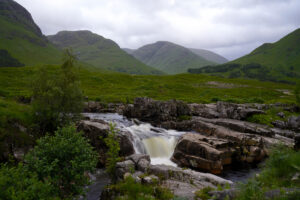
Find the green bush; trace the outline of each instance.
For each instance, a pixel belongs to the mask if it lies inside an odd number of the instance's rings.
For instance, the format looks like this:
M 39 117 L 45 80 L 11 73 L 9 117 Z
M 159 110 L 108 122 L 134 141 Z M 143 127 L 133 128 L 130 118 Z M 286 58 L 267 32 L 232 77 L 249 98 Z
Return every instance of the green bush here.
M 109 186 L 120 196 L 116 199 L 121 200 L 170 200 L 174 198 L 174 195 L 168 189 L 160 187 L 161 186 L 155 185 L 144 185 L 140 183 L 135 182 L 135 180 L 131 177 L 127 177 L 126 179 L 122 181 L 115 185 Z
M 266 160 L 265 165 L 262 171 L 258 177 L 250 179 L 247 183 L 239 185 L 239 191 L 236 200 L 266 200 L 265 192 L 276 189 L 282 191 L 275 199 L 281 200 L 298 199 L 294 197 L 299 197 L 299 191 L 296 189 L 300 187 L 300 183 L 299 179 L 292 180 L 293 176 L 300 172 L 300 151 L 295 151 L 283 145 L 277 146 L 270 152 L 270 157 Z M 287 192 L 289 188 L 293 191 L 293 187 L 295 190 L 294 192 Z
M 25 158 L 26 166 L 29 171 L 37 172 L 37 174 L 40 181 L 48 180 L 54 186 L 57 193 L 62 198 L 64 198 L 83 193 L 83 186 L 88 184 L 88 177 L 83 174 L 86 172 L 91 171 L 95 168 L 97 161 L 97 156 L 88 142 L 81 134 L 77 132 L 74 126 L 70 126 L 56 130 L 54 137 L 47 135 L 37 141 L 37 144 L 32 151 L 27 154 Z
M 201 199 L 202 200 L 207 200 L 212 198 L 210 194 L 209 193 L 209 192 L 214 190 L 214 189 L 210 187 L 206 187 L 200 190 L 196 191 L 195 196 L 195 200 Z
M 15 167 L 11 167 L 4 165 L 0 167 L 0 200 L 38 200 L 36 199 L 44 200 L 50 200 L 59 199 L 55 194 L 53 186 L 46 180 L 42 181 L 38 179 L 37 175 L 33 172 L 30 172 L 24 169 L 23 165 L 19 164 L 19 165 Z
M 66 58 L 64 62 L 60 68 L 58 75 L 50 74 L 45 68 L 41 68 L 41 69 L 37 77 L 33 83 L 33 108 L 34 118 L 39 127 L 39 132 L 43 134 L 47 132 L 54 132 L 57 128 L 65 125 L 78 118 L 83 107 L 83 95 L 81 90 L 79 86 L 79 82 L 76 75 L 74 71 L 74 66 L 75 60 L 74 56 L 69 52 L 71 51 L 66 51 Z
M 110 130 L 108 135 L 104 140 L 105 143 L 108 148 L 108 150 L 106 154 L 107 155 L 106 162 L 106 170 L 114 182 L 116 179 L 116 172 L 115 174 L 116 167 L 116 163 L 120 161 L 119 153 L 120 149 L 119 139 L 118 139 L 116 130 L 115 125 L 111 124 L 110 125 Z

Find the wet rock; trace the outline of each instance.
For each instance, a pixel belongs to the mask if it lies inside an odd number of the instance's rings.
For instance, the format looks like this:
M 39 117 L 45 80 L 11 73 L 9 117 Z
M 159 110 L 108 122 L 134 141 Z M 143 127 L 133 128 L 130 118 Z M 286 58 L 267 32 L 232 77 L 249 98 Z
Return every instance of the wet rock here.
M 275 127 L 283 129 L 286 128 L 286 123 L 284 121 L 280 120 L 276 120 L 270 123 Z
M 83 135 L 89 139 L 89 141 L 98 153 L 99 157 L 98 167 L 105 167 L 107 147 L 102 138 L 106 138 L 109 132 L 109 126 L 106 122 L 82 120 L 77 126 L 77 130 L 83 132 L 84 134 Z M 128 156 L 134 153 L 134 150 L 133 145 L 130 139 L 131 136 L 130 133 L 120 131 L 116 134 L 119 139 L 120 145 L 120 156 Z
M 286 117 L 285 116 L 284 112 L 281 112 L 277 113 L 277 117 L 278 116 L 282 118 Z
M 251 163 L 261 161 L 266 155 L 265 151 L 261 143 L 261 138 L 256 139 L 258 140 L 251 141 L 251 138 L 244 137 L 244 139 L 240 140 L 238 138 L 235 140 L 224 137 L 223 139 L 211 136 L 206 136 L 196 133 L 187 133 L 180 138 L 175 148 L 175 150 L 171 159 L 181 167 L 187 167 L 216 174 L 221 174 L 224 165 L 230 165 L 233 161 L 238 162 L 244 162 Z M 243 146 L 241 142 L 245 142 Z M 249 141 L 247 142 L 247 138 Z
M 234 144 L 228 141 L 229 140 L 220 139 L 213 137 L 208 137 L 197 134 L 191 133 L 187 133 L 181 137 L 176 146 L 174 153 L 172 157 L 172 161 L 183 167 L 189 167 L 200 170 L 208 171 L 212 173 L 217 174 L 221 173 L 223 169 L 223 165 L 228 165 L 232 163 L 232 155 L 235 151 Z
M 140 120 L 148 122 L 157 123 L 164 121 L 176 120 L 179 116 L 188 115 L 190 115 L 190 110 L 187 104 L 186 104 L 181 101 L 172 100 L 170 101 L 159 101 L 148 98 L 140 97 L 142 98 L 136 98 L 133 105 L 128 105 L 125 110 L 124 113 L 125 116 L 131 118 L 137 118 Z
M 133 173 L 135 169 L 135 163 L 131 160 L 126 160 L 122 162 L 118 162 L 116 165 L 116 173 L 117 177 L 121 178 L 122 179 L 126 173 Z
M 150 176 L 143 177 L 142 179 L 142 183 L 149 184 L 158 183 L 159 179 L 158 177 L 154 175 L 150 175 Z
M 300 134 L 299 133 L 295 136 L 294 141 L 295 139 L 294 149 L 296 150 L 300 150 Z
M 88 101 L 90 102 L 85 102 L 84 105 L 84 112 L 98 113 L 101 112 L 102 107 L 100 103 L 98 102 L 92 101 Z
M 249 107 L 247 105 L 243 104 L 238 104 L 223 102 L 217 102 L 217 111 L 219 114 L 221 119 L 222 118 L 227 118 L 232 119 L 243 120 L 252 115 L 257 114 L 264 114 L 264 111 Z
M 195 116 L 200 116 L 206 118 L 218 118 L 219 116 L 219 112 L 218 114 L 216 104 L 197 104 L 193 103 L 195 104 L 188 104 L 190 110 L 192 115 Z
M 92 101 L 88 101 L 90 102 L 85 102 L 84 107 L 84 112 L 97 113 L 117 113 L 122 114 L 125 108 L 125 105 L 120 103 L 113 103 L 105 104 L 98 102 Z
M 209 119 L 198 117 L 192 119 L 195 121 L 202 121 L 214 124 L 228 128 L 232 130 L 244 133 L 248 133 L 260 135 L 265 136 L 272 137 L 276 134 L 268 127 L 269 126 L 257 124 L 249 122 L 231 119 L 226 119 L 222 118 L 216 119 Z
M 289 117 L 287 122 L 286 125 L 288 128 L 293 130 L 300 131 L 300 116 L 296 117 L 298 116 L 293 116 Z

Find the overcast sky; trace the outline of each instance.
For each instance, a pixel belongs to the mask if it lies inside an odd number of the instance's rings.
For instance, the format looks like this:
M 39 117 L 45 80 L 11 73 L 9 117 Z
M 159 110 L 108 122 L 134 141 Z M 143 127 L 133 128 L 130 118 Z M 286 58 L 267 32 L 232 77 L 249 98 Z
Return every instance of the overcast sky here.
M 90 30 L 98 34 L 115 41 L 122 47 L 137 48 L 143 45 L 160 41 L 170 41 L 187 47 L 207 49 L 218 53 L 231 60 L 251 52 L 255 48 L 265 42 L 274 42 L 295 29 L 300 27 L 300 0 L 15 0 L 30 11 L 35 21 L 40 27 L 45 35 L 54 34 L 62 30 Z

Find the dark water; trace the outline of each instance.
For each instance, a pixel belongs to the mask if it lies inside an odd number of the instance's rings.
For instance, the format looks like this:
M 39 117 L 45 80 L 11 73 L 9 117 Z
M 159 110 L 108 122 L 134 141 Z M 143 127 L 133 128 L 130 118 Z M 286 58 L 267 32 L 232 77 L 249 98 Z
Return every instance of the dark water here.
M 222 175 L 219 176 L 225 179 L 230 180 L 235 183 L 240 182 L 246 182 L 248 179 L 253 177 L 261 172 L 261 168 L 263 164 L 263 163 L 258 164 L 260 165 L 243 165 L 237 166 L 230 168 L 224 170 Z
M 101 193 L 105 186 L 110 184 L 110 180 L 106 172 L 102 169 L 98 169 L 95 174 L 90 175 L 91 179 L 93 183 L 86 188 L 87 190 L 86 196 L 85 197 L 81 197 L 77 200 L 99 200 L 100 198 Z

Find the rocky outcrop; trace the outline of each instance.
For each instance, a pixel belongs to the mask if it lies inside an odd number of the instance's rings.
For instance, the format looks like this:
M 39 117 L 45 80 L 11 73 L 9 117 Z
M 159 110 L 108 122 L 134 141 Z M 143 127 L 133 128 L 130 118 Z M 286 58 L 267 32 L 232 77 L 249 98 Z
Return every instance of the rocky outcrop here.
M 260 141 L 255 140 L 251 141 L 251 139 L 245 137 L 245 140 L 250 140 L 241 146 L 241 141 L 239 141 L 239 138 L 236 140 L 229 139 L 225 137 L 222 139 L 215 137 L 201 135 L 197 133 L 187 133 L 180 138 L 176 146 L 175 150 L 171 159 L 181 167 L 187 167 L 216 174 L 221 174 L 224 165 L 229 165 L 235 162 L 244 162 L 251 163 L 261 161 L 266 155 L 264 148 Z
M 131 176 L 136 180 L 134 181 L 144 184 L 150 184 L 154 181 L 162 186 L 170 189 L 175 195 L 189 199 L 194 199 L 195 192 L 205 187 L 210 187 L 215 188 L 219 185 L 223 186 L 227 184 L 231 185 L 232 182 L 219 177 L 212 174 L 197 172 L 189 169 L 181 169 L 181 168 L 164 165 L 150 165 L 150 159 L 148 155 L 134 154 L 133 155 L 126 157 L 124 161 L 117 163 L 117 167 L 116 174 L 120 180 L 126 177 Z M 110 193 L 116 195 L 112 191 L 105 191 L 101 197 L 101 199 L 108 199 L 112 196 L 108 195 Z
M 264 111 L 258 109 L 252 108 L 245 104 L 238 104 L 223 102 L 217 102 L 216 108 L 220 118 L 227 118 L 231 119 L 244 120 L 248 117 L 255 114 L 264 114 Z
M 125 105 L 120 103 L 114 103 L 104 104 L 99 102 L 91 101 L 87 101 L 89 102 L 85 102 L 84 107 L 84 112 L 95 113 L 117 113 L 122 114 L 125 108 Z
M 125 110 L 124 113 L 125 116 L 131 118 L 137 118 L 142 121 L 149 122 L 151 122 L 155 124 L 159 124 L 161 121 L 165 121 L 176 120 L 179 116 L 190 115 L 190 110 L 188 106 L 184 103 L 181 101 L 172 100 L 170 101 L 159 101 L 148 98 L 136 98 L 133 105 L 128 105 Z
M 77 130 L 83 132 L 84 136 L 88 138 L 91 144 L 99 154 L 99 159 L 98 166 L 101 167 L 105 166 L 107 147 L 104 142 L 102 138 L 106 138 L 109 132 L 109 125 L 105 122 L 100 120 L 94 121 L 82 120 L 77 126 Z M 134 149 L 130 139 L 131 135 L 129 132 L 119 131 L 118 131 L 117 135 L 119 139 L 120 147 L 120 156 L 126 156 L 130 155 L 134 153 Z

